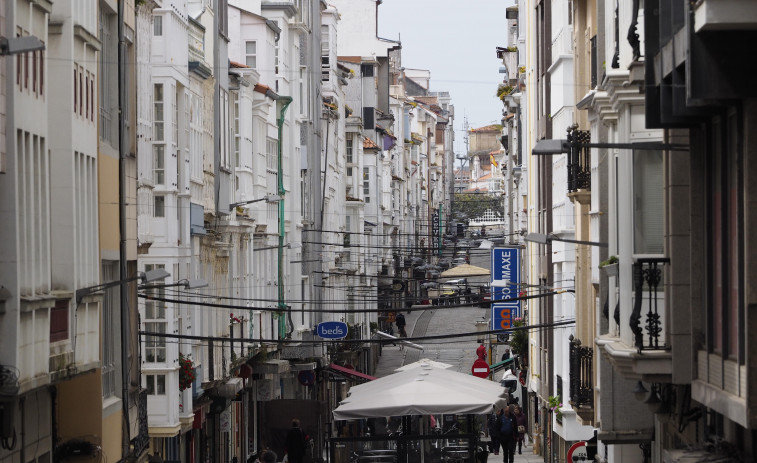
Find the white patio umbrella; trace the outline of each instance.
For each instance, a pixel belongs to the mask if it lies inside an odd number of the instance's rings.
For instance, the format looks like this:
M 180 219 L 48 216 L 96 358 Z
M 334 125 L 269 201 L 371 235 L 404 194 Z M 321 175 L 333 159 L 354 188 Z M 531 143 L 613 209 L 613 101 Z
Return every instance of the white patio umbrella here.
M 351 388 L 348 397 L 333 411 L 335 420 L 344 420 L 377 417 L 438 414 L 479 414 L 492 412 L 493 407 L 502 408 L 506 403 L 506 391 L 497 383 L 470 375 L 426 365 L 406 370 Z
M 411 369 L 420 367 L 429 366 L 436 368 L 447 369 L 452 367 L 452 365 L 445 363 L 432 360 L 425 358 L 398 368 L 394 371 L 405 371 Z

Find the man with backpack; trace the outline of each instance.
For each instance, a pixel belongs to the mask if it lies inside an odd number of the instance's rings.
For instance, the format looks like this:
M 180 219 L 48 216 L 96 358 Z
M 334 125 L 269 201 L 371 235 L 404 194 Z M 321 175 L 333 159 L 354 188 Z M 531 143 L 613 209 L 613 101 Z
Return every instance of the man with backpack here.
M 499 438 L 503 451 L 503 463 L 514 463 L 514 453 L 518 435 L 517 430 L 517 422 L 513 412 L 513 405 L 509 406 L 506 406 L 499 420 Z

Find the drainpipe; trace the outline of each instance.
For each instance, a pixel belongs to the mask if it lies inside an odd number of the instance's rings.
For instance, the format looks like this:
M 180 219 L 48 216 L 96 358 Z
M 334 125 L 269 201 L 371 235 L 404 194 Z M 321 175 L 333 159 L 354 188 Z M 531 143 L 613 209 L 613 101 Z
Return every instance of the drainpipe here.
M 284 312 L 287 308 L 284 299 L 283 274 L 283 259 L 284 247 L 285 225 L 284 207 L 285 203 L 285 191 L 283 183 L 282 151 L 283 139 L 283 128 L 285 112 L 293 99 L 289 96 L 279 96 L 277 102 L 279 106 L 279 116 L 277 121 L 278 131 L 278 161 L 277 165 L 278 179 L 278 194 L 281 199 L 278 204 L 279 238 L 277 265 L 278 269 L 278 301 L 279 317 L 278 324 L 279 338 L 284 338 L 283 334 L 286 330 L 286 316 Z
M 120 325 L 122 401 L 122 411 L 123 415 L 121 435 L 122 443 L 122 458 L 126 459 L 130 454 L 131 424 L 129 413 L 129 386 L 131 381 L 129 363 L 129 327 L 130 317 L 127 278 L 127 244 L 126 203 L 127 199 L 126 184 L 127 160 L 126 115 L 124 109 L 127 97 L 126 80 L 126 44 L 124 34 L 124 2 L 119 1 L 117 6 L 118 34 L 118 123 L 119 181 L 119 278 L 122 282 L 120 286 Z

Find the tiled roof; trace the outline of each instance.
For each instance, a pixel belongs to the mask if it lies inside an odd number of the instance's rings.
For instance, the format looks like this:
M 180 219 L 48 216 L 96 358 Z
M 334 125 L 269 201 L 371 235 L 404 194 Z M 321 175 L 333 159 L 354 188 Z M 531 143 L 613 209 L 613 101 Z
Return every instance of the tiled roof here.
M 259 84 L 255 84 L 254 91 L 264 94 L 265 94 L 269 91 L 272 91 L 272 89 L 266 85 L 257 83 Z
M 363 145 L 364 149 L 377 149 L 379 148 L 377 144 L 371 139 L 367 137 L 366 136 L 363 140 Z
M 233 61 L 230 60 L 230 64 L 231 68 L 250 68 L 250 67 L 244 64 Z
M 351 63 L 355 64 L 359 64 L 362 62 L 362 58 L 359 56 L 338 56 L 337 59 L 338 61 L 342 61 Z
M 497 124 L 487 126 L 478 128 L 474 128 L 470 129 L 470 132 L 477 132 L 492 131 L 496 131 L 498 132 L 502 130 L 502 126 Z

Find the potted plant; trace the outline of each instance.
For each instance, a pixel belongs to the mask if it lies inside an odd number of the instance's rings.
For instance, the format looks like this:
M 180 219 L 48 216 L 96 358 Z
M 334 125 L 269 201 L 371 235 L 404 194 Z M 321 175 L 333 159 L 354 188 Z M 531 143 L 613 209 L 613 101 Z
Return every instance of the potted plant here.
M 561 408 L 563 405 L 561 401 L 561 397 L 559 396 L 549 396 L 548 403 L 550 411 L 556 413 L 556 417 L 558 422 L 562 422 L 562 417 Z
M 605 271 L 608 277 L 613 276 L 618 276 L 618 264 L 619 262 L 617 257 L 613 255 L 608 258 L 607 260 L 603 261 L 599 264 L 599 268 Z
M 179 390 L 182 391 L 192 387 L 192 385 L 196 377 L 195 369 L 191 358 L 180 353 L 179 356 Z

